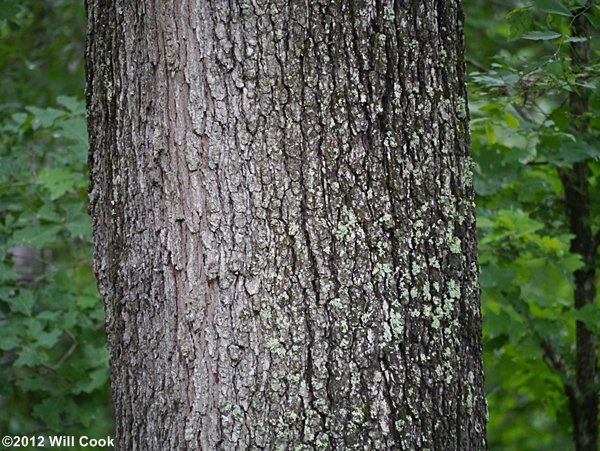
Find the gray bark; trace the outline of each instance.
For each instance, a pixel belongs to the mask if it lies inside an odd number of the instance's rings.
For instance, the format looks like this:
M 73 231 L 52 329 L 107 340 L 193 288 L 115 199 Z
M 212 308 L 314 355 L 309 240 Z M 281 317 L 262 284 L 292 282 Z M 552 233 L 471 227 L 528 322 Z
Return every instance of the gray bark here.
M 96 273 L 105 309 L 119 450 L 358 449 L 478 450 L 486 448 L 479 298 L 472 182 L 466 105 L 460 3 L 451 0 L 371 1 L 126 1 L 88 0 L 88 98 L 91 172 L 90 209 L 94 222 Z

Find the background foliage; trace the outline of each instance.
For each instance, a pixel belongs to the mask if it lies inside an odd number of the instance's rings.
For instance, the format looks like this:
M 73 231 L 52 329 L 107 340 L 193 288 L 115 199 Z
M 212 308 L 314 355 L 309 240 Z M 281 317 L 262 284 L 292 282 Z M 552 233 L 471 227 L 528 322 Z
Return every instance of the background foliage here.
M 465 11 L 477 201 L 484 322 L 486 380 L 490 414 L 489 439 L 491 450 L 573 450 L 571 420 L 563 387 L 569 374 L 552 368 L 542 348 L 549 342 L 569 368 L 573 368 L 575 320 L 583 321 L 595 333 L 600 332 L 600 313 L 595 303 L 579 311 L 573 308 L 574 272 L 584 265 L 580 256 L 571 252 L 571 238 L 561 172 L 582 163 L 588 167 L 592 222 L 595 233 L 600 222 L 600 106 L 598 37 L 592 38 L 592 59 L 582 68 L 573 63 L 568 49 L 580 37 L 573 35 L 573 10 L 585 2 L 577 0 L 492 1 L 465 0 Z M 83 434 L 100 437 L 112 432 L 102 311 L 91 270 L 90 222 L 86 213 L 87 143 L 83 97 L 84 10 L 80 0 L 0 0 L 0 207 L 0 434 Z M 589 98 L 589 109 L 583 118 L 574 118 L 568 102 L 573 92 Z M 597 7 L 587 17 L 594 30 L 600 27 L 600 12 Z
M 86 210 L 87 186 L 87 139 L 83 98 L 84 75 L 83 71 L 84 11 L 82 2 L 69 0 L 32 1 L 0 1 L 0 156 L 0 351 L 0 435 L 34 435 L 69 434 L 102 437 L 114 431 L 109 407 L 107 359 L 103 329 L 103 314 L 91 268 L 91 225 Z
M 573 383 L 575 368 L 575 321 L 580 320 L 596 335 L 600 330 L 600 314 L 596 301 L 579 310 L 574 308 L 574 272 L 585 268 L 581 256 L 571 252 L 571 241 L 574 237 L 570 224 L 563 177 L 577 165 L 589 169 L 584 185 L 588 192 L 591 227 L 597 238 L 600 221 L 600 138 L 599 42 L 600 12 L 597 6 L 585 12 L 579 9 L 587 2 L 550 0 L 485 2 L 470 0 L 466 6 L 466 39 L 470 75 L 471 131 L 475 165 L 484 328 L 484 340 L 487 395 L 490 413 L 489 436 L 490 448 L 501 450 L 572 450 L 573 427 L 564 385 Z M 579 66 L 571 56 L 572 45 L 590 44 L 590 60 Z M 577 14 L 583 15 L 593 37 L 578 36 L 574 24 Z M 587 111 L 575 115 L 573 102 L 587 99 Z M 551 362 L 551 356 L 559 358 L 563 367 Z M 598 264 L 597 258 L 590 265 L 594 271 Z

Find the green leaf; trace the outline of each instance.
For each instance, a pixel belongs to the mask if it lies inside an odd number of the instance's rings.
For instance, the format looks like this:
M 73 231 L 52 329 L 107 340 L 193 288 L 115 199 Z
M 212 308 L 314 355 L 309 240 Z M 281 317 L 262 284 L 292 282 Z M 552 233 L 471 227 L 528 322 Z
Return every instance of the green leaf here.
M 13 320 L 2 326 L 2 334 L 0 334 L 0 349 L 5 351 L 15 349 L 20 342 L 21 330 L 19 323 Z
M 87 378 L 79 382 L 72 387 L 71 386 L 71 390 L 74 394 L 78 394 L 82 392 L 89 393 L 99 388 L 105 384 L 108 380 L 108 372 L 107 368 L 102 367 L 95 370 L 90 373 Z
M 66 96 L 59 96 L 55 99 L 59 105 L 64 106 L 68 110 L 73 113 L 78 114 L 85 114 L 85 103 L 79 99 L 74 97 Z
M 561 167 L 571 167 L 575 163 L 587 160 L 600 160 L 600 142 L 592 136 L 585 137 L 581 137 L 576 142 L 574 137 L 562 136 L 559 149 L 554 153 L 548 154 L 546 157 L 547 160 Z
M 92 236 L 92 231 L 91 218 L 86 214 L 80 214 L 75 217 L 68 222 L 66 227 L 72 237 L 84 239 L 91 240 Z
M 0 20 L 14 20 L 20 11 L 19 6 L 17 1 L 11 0 L 0 0 Z
M 471 77 L 474 83 L 476 83 L 486 87 L 502 87 L 512 83 L 518 81 L 518 76 L 510 74 L 500 74 L 495 71 L 490 71 L 483 74 L 475 74 Z
M 83 143 L 87 147 L 88 138 L 87 135 L 87 127 L 85 117 L 77 115 L 79 116 L 71 116 L 63 120 L 61 119 L 57 124 L 59 130 L 59 134 L 63 137 L 78 143 Z
M 81 368 L 88 369 L 95 368 L 104 367 L 108 360 L 108 353 L 104 347 L 96 347 L 89 345 L 83 345 L 83 353 L 84 357 L 81 361 Z
M 93 296 L 79 296 L 76 301 L 78 306 L 83 309 L 89 309 L 94 307 L 99 304 L 99 300 L 97 297 Z
M 37 338 L 36 345 L 43 348 L 49 349 L 55 346 L 62 334 L 62 331 L 58 329 L 55 329 L 49 332 L 43 332 L 39 334 Z
M 504 104 L 500 103 L 489 103 L 479 108 L 479 111 L 493 111 L 502 109 L 506 106 Z
M 63 168 L 45 168 L 40 171 L 37 180 L 42 186 L 50 192 L 51 199 L 55 200 L 67 192 L 73 189 L 77 182 L 79 177 L 75 174 L 67 169 Z
M 597 30 L 600 30 L 600 17 L 597 17 L 591 14 L 587 14 L 586 12 L 585 16 L 593 27 Z
M 478 214 L 477 217 L 477 226 L 478 230 L 492 228 L 495 226 L 495 222 L 489 218 Z
M 54 123 L 59 117 L 64 116 L 65 112 L 54 108 L 49 108 L 43 109 L 33 106 L 29 106 L 25 109 L 34 115 L 34 123 L 33 121 L 34 128 L 42 127 L 47 128 L 51 127 Z
M 600 309 L 597 305 L 593 304 L 587 304 L 579 309 L 572 309 L 572 317 L 577 320 L 583 322 L 587 328 L 596 334 L 600 333 Z
M 509 127 L 513 129 L 517 129 L 520 127 L 520 123 L 518 119 L 513 115 L 507 112 L 503 112 L 503 119 L 504 117 L 506 123 Z
M 44 391 L 50 393 L 56 392 L 56 386 L 51 382 L 47 379 L 40 377 L 34 377 L 32 378 L 28 378 L 17 381 L 17 385 L 25 392 L 40 391 Z
M 556 39 L 561 37 L 562 35 L 559 33 L 548 31 L 535 31 L 524 34 L 521 39 L 532 40 L 551 40 Z
M 487 138 L 489 143 L 493 145 L 497 142 L 497 138 L 493 125 L 489 122 L 488 122 L 485 129 Z
M 568 111 L 563 106 L 553 112 L 549 117 L 560 130 L 564 130 L 568 127 L 570 120 L 570 116 Z
M 54 431 L 58 431 L 63 425 L 61 418 L 63 411 L 64 402 L 61 398 L 55 397 L 45 399 L 34 407 L 33 411 L 36 417 L 37 417 L 45 423 L 50 430 Z
M 529 238 L 536 232 L 544 227 L 544 223 L 531 218 L 528 212 L 518 209 L 505 209 L 499 211 L 490 217 L 496 224 L 495 229 L 487 233 L 480 241 L 480 245 L 492 244 L 499 247 L 502 243 L 506 242 L 507 236 L 512 240 L 522 237 Z
M 475 188 L 478 194 L 485 195 L 489 195 L 497 192 L 519 174 L 523 168 L 522 159 L 527 156 L 527 150 L 518 148 L 510 148 L 496 144 L 488 146 L 482 146 L 476 156 L 476 164 L 474 173 L 474 177 Z
M 16 310 L 26 316 L 31 316 L 33 306 L 35 303 L 33 292 L 29 290 L 23 290 L 17 295 L 13 297 L 8 298 L 8 302 L 15 306 Z
M 57 225 L 32 225 L 32 226 L 17 230 L 13 235 L 13 241 L 18 244 L 22 244 L 28 246 L 36 248 L 42 248 L 56 242 L 57 236 L 61 230 L 61 226 Z
M 14 364 L 15 367 L 31 367 L 36 366 L 42 363 L 46 360 L 39 352 L 32 347 L 30 346 L 24 348 L 19 352 L 18 357 L 15 361 Z
M 56 210 L 56 206 L 51 203 L 47 203 L 40 207 L 36 213 L 37 218 L 44 221 L 58 223 L 62 222 L 63 218 L 60 216 Z
M 511 268 L 500 267 L 498 266 L 487 265 L 482 267 L 480 284 L 484 288 L 498 288 L 496 287 L 504 288 L 509 287 L 515 280 L 515 271 Z
M 43 320 L 51 322 L 55 322 L 61 316 L 60 312 L 46 310 L 46 311 L 41 312 L 38 316 L 37 314 L 36 317 L 38 320 Z
M 97 420 L 102 417 L 103 413 L 100 409 L 95 408 L 91 408 L 85 404 L 81 406 L 74 404 L 68 407 L 70 408 L 66 412 L 67 418 L 73 423 L 80 422 L 86 429 L 90 427 L 90 425 L 94 424 L 98 422 Z
M 572 15 L 571 11 L 563 5 L 561 1 L 557 0 L 535 0 L 534 3 L 537 9 L 546 13 L 555 14 L 567 17 L 571 17 Z
M 565 42 L 570 43 L 580 43 L 585 42 L 590 40 L 592 38 L 586 37 L 576 37 L 570 36 L 572 37 L 567 37 L 565 40 Z
M 43 332 L 44 326 L 42 323 L 35 318 L 27 318 L 25 325 L 27 329 L 27 337 L 32 338 L 30 339 L 35 339 Z
M 18 276 L 16 272 L 13 267 L 12 267 L 0 262 L 0 282 L 5 282 L 12 281 L 16 280 Z
M 570 253 L 560 259 L 560 266 L 566 271 L 571 274 L 575 271 L 584 267 L 585 265 L 580 254 Z
M 530 8 L 518 8 L 510 12 L 506 17 L 509 22 L 510 26 L 509 41 L 513 41 L 519 39 L 525 34 L 530 31 L 533 26 L 533 19 L 531 13 Z

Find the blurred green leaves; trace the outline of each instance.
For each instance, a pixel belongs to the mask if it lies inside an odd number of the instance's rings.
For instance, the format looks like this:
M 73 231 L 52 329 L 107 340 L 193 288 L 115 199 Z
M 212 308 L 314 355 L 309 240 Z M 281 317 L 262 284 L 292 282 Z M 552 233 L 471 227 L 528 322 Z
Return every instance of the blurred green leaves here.
M 87 211 L 87 140 L 83 86 L 84 11 L 81 2 L 70 0 L 0 2 L 0 64 L 4 71 L 0 84 L 0 243 L 0 376 L 0 429 L 5 434 L 17 435 L 80 434 L 99 436 L 113 433 L 108 385 L 108 361 L 103 330 L 103 313 L 92 270 L 91 224 Z
M 20 170 L 11 170 L 4 164 L 0 173 L 0 206 L 2 266 L 5 270 L 0 286 L 0 320 L 7 325 L 0 341 L 0 348 L 6 353 L 1 365 L 10 382 L 0 392 L 9 415 L 1 418 L 4 429 L 16 434 L 45 430 L 63 434 L 69 431 L 82 432 L 81 418 L 98 421 L 99 434 L 110 430 L 107 381 L 107 358 L 102 330 L 103 314 L 91 267 L 91 224 L 86 211 L 87 171 L 85 152 L 87 145 L 82 102 L 64 96 L 54 108 L 25 107 L 23 112 L 5 117 L 3 125 L 1 160 Z
M 486 379 L 490 417 L 488 436 L 491 449 L 520 451 L 574 448 L 570 436 L 573 432 L 569 408 L 563 385 L 574 373 L 575 345 L 575 320 L 583 321 L 592 331 L 599 331 L 600 309 L 594 304 L 577 311 L 573 306 L 574 272 L 584 266 L 581 256 L 571 252 L 571 235 L 566 211 L 562 173 L 583 162 L 590 168 L 589 189 L 597 190 L 600 167 L 599 75 L 600 69 L 597 7 L 585 16 L 597 28 L 591 39 L 573 35 L 573 23 L 585 1 L 536 0 L 531 2 L 510 1 L 490 12 L 479 1 L 466 2 L 468 58 L 470 62 L 470 96 L 472 145 L 475 159 L 474 180 L 477 199 L 484 333 Z M 592 49 L 592 58 L 584 68 L 573 63 L 570 45 L 588 42 Z M 589 99 L 589 110 L 576 118 L 569 107 L 571 96 L 582 93 Z M 553 350 L 567 366 L 568 372 L 558 371 L 549 364 L 544 348 Z M 596 233 L 600 224 L 600 195 L 591 195 L 592 222 Z M 587 123 L 586 130 L 577 123 Z M 485 22 L 495 16 L 496 22 Z

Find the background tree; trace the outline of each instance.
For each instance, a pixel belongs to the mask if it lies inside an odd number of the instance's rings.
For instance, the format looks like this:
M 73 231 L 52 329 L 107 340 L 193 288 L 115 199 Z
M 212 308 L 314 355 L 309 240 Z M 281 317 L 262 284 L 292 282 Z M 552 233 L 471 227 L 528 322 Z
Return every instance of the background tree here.
M 94 222 L 97 278 L 105 306 L 119 447 L 123 449 L 221 449 L 301 446 L 322 449 L 485 449 L 485 406 L 482 377 L 479 300 L 460 5 L 454 1 L 419 1 L 401 2 L 213 2 L 88 2 L 88 100 L 91 174 L 90 207 Z

